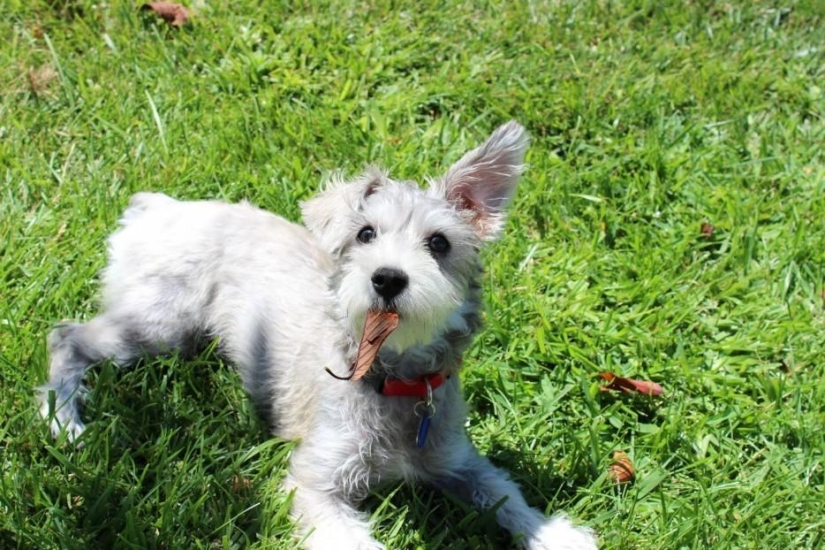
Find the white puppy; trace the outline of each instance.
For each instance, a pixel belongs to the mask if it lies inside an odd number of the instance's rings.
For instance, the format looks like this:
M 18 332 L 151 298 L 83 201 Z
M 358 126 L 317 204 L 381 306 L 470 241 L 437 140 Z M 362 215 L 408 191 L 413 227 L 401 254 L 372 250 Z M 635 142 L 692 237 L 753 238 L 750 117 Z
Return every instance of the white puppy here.
M 496 130 L 486 143 L 466 155 L 426 189 L 392 180 L 374 169 L 352 182 L 332 181 L 322 193 L 302 205 L 306 229 L 247 204 L 230 205 L 222 202 L 181 202 L 160 194 L 136 194 L 110 241 L 110 260 L 103 276 L 103 313 L 84 324 L 61 324 L 50 334 L 50 380 L 41 390 L 41 410 L 55 434 L 66 429 L 73 440 L 85 430 L 77 408 L 85 372 L 92 364 L 108 359 L 125 366 L 145 355 L 161 354 L 219 337 L 222 353 L 237 366 L 247 391 L 268 417 L 277 435 L 300 441 L 292 456 L 285 488 L 295 490 L 292 513 L 309 549 L 330 550 L 383 548 L 371 535 L 366 517 L 354 508 L 375 484 L 402 479 L 430 483 L 455 493 L 483 510 L 496 506 L 496 520 L 531 550 L 589 550 L 597 547 L 589 529 L 575 527 L 562 515 L 549 519 L 527 505 L 514 482 L 474 449 L 464 430 L 466 411 L 458 375 L 462 354 L 480 325 L 479 251 L 483 243 L 498 237 L 521 171 L 527 140 L 523 127 L 512 121 Z M 327 371 L 342 377 L 351 371 L 368 312 L 394 312 L 400 320 L 365 376 L 357 381 L 337 381 Z

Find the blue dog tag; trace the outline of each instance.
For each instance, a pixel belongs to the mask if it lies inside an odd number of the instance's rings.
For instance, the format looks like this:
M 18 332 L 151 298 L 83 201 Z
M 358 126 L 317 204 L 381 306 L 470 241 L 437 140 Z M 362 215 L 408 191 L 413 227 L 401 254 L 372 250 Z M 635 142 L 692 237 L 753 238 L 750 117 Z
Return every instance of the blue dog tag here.
M 421 450 L 425 445 L 432 417 L 435 413 L 436 409 L 433 403 L 433 397 L 432 388 L 429 379 L 425 379 L 427 393 L 426 394 L 426 400 L 416 403 L 414 410 L 415 415 L 420 418 L 416 440 L 416 447 Z
M 426 413 L 422 415 L 420 419 L 416 441 L 416 445 L 419 449 L 423 448 L 426 442 L 427 437 L 430 425 L 431 416 L 428 410 Z

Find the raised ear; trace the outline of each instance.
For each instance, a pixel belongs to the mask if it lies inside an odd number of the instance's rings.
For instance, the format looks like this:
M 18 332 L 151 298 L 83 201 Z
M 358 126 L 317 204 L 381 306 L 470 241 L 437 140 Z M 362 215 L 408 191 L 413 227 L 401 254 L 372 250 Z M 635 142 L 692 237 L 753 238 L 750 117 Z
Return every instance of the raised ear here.
M 351 236 L 353 215 L 362 209 L 365 199 L 375 192 L 386 180 L 386 176 L 376 168 L 370 167 L 364 174 L 351 181 L 346 181 L 338 174 L 333 175 L 324 185 L 322 191 L 314 197 L 301 203 L 302 216 L 305 225 L 316 237 L 327 251 L 336 255 Z
M 494 240 L 500 234 L 505 218 L 505 212 L 514 195 L 519 176 L 524 170 L 523 159 L 529 140 L 524 128 L 515 121 L 511 121 L 497 128 L 483 145 L 467 153 L 457 162 L 439 179 L 432 182 L 431 189 L 437 194 L 445 198 L 467 214 L 477 233 L 483 240 Z

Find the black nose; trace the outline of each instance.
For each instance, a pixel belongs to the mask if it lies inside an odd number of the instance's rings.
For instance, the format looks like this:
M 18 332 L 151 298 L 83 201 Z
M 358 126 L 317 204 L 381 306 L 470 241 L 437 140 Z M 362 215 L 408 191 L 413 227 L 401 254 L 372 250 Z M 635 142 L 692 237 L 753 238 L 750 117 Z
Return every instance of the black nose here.
M 409 281 L 408 276 L 402 271 L 392 268 L 383 267 L 376 270 L 371 277 L 373 287 L 378 294 L 387 300 L 391 300 L 402 292 L 406 287 Z

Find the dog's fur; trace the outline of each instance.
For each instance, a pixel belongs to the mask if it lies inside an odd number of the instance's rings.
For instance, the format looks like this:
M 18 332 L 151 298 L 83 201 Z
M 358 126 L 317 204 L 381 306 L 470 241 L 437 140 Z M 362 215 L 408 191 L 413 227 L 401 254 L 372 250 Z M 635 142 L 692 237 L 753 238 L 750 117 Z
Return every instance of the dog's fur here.
M 181 202 L 161 194 L 137 193 L 109 242 L 111 258 L 103 276 L 103 313 L 85 324 L 61 324 L 50 334 L 50 380 L 41 390 L 41 410 L 56 435 L 65 429 L 73 440 L 84 431 L 78 408 L 84 373 L 92 364 L 109 359 L 126 366 L 142 355 L 161 354 L 218 336 L 223 353 L 238 367 L 246 390 L 267 414 L 277 435 L 300 441 L 292 456 L 285 488 L 295 490 L 292 514 L 309 549 L 382 549 L 372 537 L 365 516 L 354 508 L 375 484 L 402 479 L 430 483 L 453 492 L 484 510 L 501 503 L 495 512 L 498 522 L 530 549 L 587 550 L 596 548 L 591 531 L 575 527 L 562 515 L 549 519 L 527 505 L 514 482 L 475 451 L 465 432 L 466 407 L 457 377 L 462 354 L 480 325 L 479 251 L 483 243 L 498 237 L 519 176 L 528 139 L 522 127 L 513 121 L 496 130 L 484 145 L 468 153 L 426 189 L 392 180 L 374 169 L 350 183 L 334 178 L 322 193 L 302 205 L 306 229 L 245 203 Z M 397 310 L 401 324 L 386 342 L 369 374 L 358 383 L 335 380 L 324 369 L 343 375 L 350 371 L 367 309 Z M 385 396 L 375 390 L 385 377 L 411 379 L 440 371 L 449 377 L 434 393 L 435 413 L 425 447 L 415 446 L 418 421 L 413 409 L 419 398 Z M 387 299 L 377 292 L 372 274 L 385 266 L 405 273 L 409 282 L 398 295 Z M 438 253 L 430 239 L 436 233 L 448 239 L 450 249 Z M 357 238 L 366 225 L 375 229 L 371 240 Z

